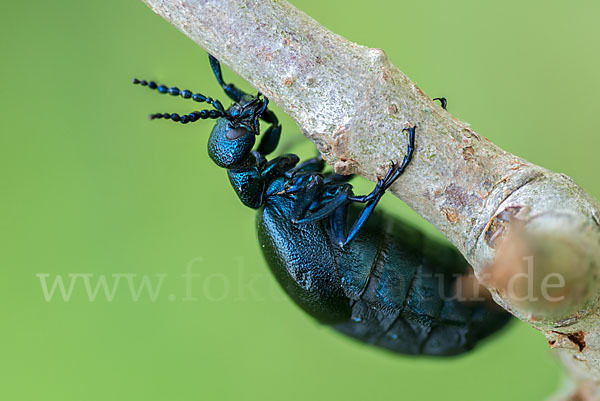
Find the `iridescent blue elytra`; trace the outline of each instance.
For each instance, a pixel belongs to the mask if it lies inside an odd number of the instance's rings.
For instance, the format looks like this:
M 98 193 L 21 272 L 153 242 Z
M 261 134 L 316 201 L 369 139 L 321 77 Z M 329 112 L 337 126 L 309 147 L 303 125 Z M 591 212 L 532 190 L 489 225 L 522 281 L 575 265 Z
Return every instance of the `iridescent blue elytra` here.
M 209 104 L 214 109 L 194 111 L 182 116 L 175 113 L 158 113 L 150 115 L 151 119 L 168 119 L 185 124 L 207 118 L 217 119 L 208 141 L 208 154 L 216 164 L 226 169 L 232 186 L 243 204 L 258 211 L 257 226 L 258 239 L 268 265 L 285 292 L 303 309 L 317 320 L 361 341 L 404 354 L 453 355 L 462 353 L 474 347 L 476 343 L 504 326 L 510 315 L 488 300 L 460 301 L 455 294 L 457 280 L 470 271 L 467 262 L 455 249 L 432 240 L 405 223 L 375 208 L 385 192 L 407 169 L 415 151 L 416 125 L 405 127 L 408 140 L 406 155 L 401 163 L 393 163 L 385 176 L 379 180 L 371 193 L 361 196 L 354 195 L 348 176 L 322 172 L 326 165 L 320 156 L 300 163 L 296 154 L 284 154 L 267 161 L 266 156 L 275 151 L 282 131 L 277 118 L 268 108 L 268 100 L 259 94 L 252 96 L 223 81 L 220 65 L 214 57 L 209 56 L 210 63 L 218 82 L 234 103 L 226 110 L 218 100 L 190 91 L 135 79 L 134 82 L 166 94 Z M 269 124 L 254 152 L 255 136 L 260 134 L 259 119 Z M 445 109 L 446 101 L 440 97 L 441 104 Z

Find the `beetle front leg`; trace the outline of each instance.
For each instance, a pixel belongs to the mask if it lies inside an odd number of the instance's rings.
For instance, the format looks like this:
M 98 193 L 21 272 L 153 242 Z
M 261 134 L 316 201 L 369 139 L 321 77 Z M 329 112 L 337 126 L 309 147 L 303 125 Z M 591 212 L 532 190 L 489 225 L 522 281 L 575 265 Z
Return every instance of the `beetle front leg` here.
M 262 138 L 257 149 L 258 152 L 265 156 L 273 152 L 276 148 L 278 144 L 280 139 L 281 129 L 281 125 L 275 125 L 277 126 L 272 126 L 268 128 L 266 132 L 264 133 Z
M 271 125 L 264 134 L 257 149 L 258 152 L 264 155 L 268 155 L 274 151 L 279 143 L 281 131 L 282 128 L 275 113 L 267 109 L 268 99 L 265 97 L 263 109 L 259 113 L 259 118 Z
M 216 58 L 209 54 L 209 61 L 214 74 L 219 84 L 228 96 L 236 103 L 240 103 L 244 97 L 249 95 L 232 84 L 226 84 L 223 79 L 222 74 L 221 67 L 219 62 Z

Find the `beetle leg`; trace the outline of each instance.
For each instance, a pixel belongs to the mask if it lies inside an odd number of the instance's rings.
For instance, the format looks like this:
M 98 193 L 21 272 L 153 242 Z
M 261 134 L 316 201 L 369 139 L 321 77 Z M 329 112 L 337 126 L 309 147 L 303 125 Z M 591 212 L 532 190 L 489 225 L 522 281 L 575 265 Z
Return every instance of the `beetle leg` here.
M 325 182 L 330 183 L 340 183 L 347 182 L 356 176 L 353 174 L 346 175 L 334 173 L 329 173 L 331 174 L 327 174 L 325 178 Z
M 333 242 L 342 248 L 352 241 L 366 222 L 374 210 L 380 198 L 380 197 L 376 200 L 368 203 L 352 226 L 348 234 L 346 234 L 347 219 L 349 202 L 347 201 L 342 204 L 331 214 L 330 223 L 332 238 Z
M 304 173 L 296 174 L 292 174 L 292 178 L 286 182 L 284 186 L 284 190 L 281 194 L 294 194 L 303 193 L 320 194 L 320 192 L 315 192 L 316 190 L 321 191 L 323 186 L 323 176 L 318 173 L 314 173 L 306 172 Z
M 400 176 L 405 170 L 408 164 L 411 160 L 414 152 L 415 142 L 415 132 L 416 126 L 408 129 L 405 128 L 403 131 L 408 131 L 409 135 L 409 143 L 407 153 L 404 158 L 402 164 L 393 164 L 383 179 L 378 181 L 375 188 L 370 194 L 362 196 L 351 196 L 347 198 L 350 202 L 367 203 L 367 204 L 357 219 L 353 224 L 346 238 L 340 230 L 343 230 L 343 225 L 337 220 L 337 232 L 333 234 L 342 248 L 350 242 L 358 233 L 369 217 L 372 213 L 381 198 L 385 192 Z
M 258 147 L 257 146 L 257 151 L 263 155 L 267 155 L 273 152 L 276 148 L 278 144 L 280 139 L 281 129 L 281 125 L 274 125 L 269 127 L 263 135 Z
M 323 181 L 322 177 L 318 175 L 308 176 L 306 180 L 302 180 L 304 184 L 299 188 L 292 187 L 287 193 L 294 193 L 296 198 L 290 217 L 292 222 L 298 223 L 305 218 L 314 202 L 320 199 L 322 192 L 322 187 Z
M 234 102 L 239 103 L 241 102 L 244 96 L 250 96 L 244 92 L 236 87 L 232 84 L 226 84 L 223 79 L 222 74 L 221 67 L 219 62 L 216 58 L 209 54 L 209 61 L 214 74 L 219 84 L 225 92 Z
M 261 176 L 267 179 L 274 179 L 283 176 L 297 164 L 299 160 L 298 156 L 294 154 L 285 154 L 277 157 L 267 162 L 264 167 L 261 171 Z
M 229 98 L 230 97 L 235 103 L 241 103 L 244 97 L 249 97 L 250 95 L 236 87 L 234 84 L 225 84 L 222 74 L 220 63 L 216 58 L 209 54 L 209 61 L 214 74 L 219 84 L 223 89 Z M 271 110 L 266 110 L 266 106 L 259 117 L 266 122 L 275 126 L 279 126 L 278 120 L 275 114 Z M 274 150 L 274 149 L 266 153 L 260 152 L 266 155 Z
M 340 245 L 346 243 L 346 235 L 345 231 L 348 211 L 349 201 L 340 206 L 331 214 L 330 219 L 330 223 L 332 238 L 333 243 Z
M 313 158 L 306 160 L 300 164 L 293 170 L 292 174 L 307 172 L 321 172 L 325 167 L 325 162 L 320 154 Z
M 335 192 L 330 199 L 325 201 L 321 199 L 314 201 L 309 210 L 304 213 L 302 217 L 298 217 L 292 220 L 294 223 L 299 224 L 315 222 L 330 216 L 338 209 L 348 204 L 348 197 L 351 188 L 349 184 L 338 186 L 335 187 Z M 312 211 L 311 209 L 316 209 L 316 211 Z
M 269 110 L 264 110 L 261 115 L 260 118 L 264 121 L 269 124 L 275 125 L 279 125 L 278 119 L 275 114 L 275 113 Z M 265 99 L 267 99 L 266 96 Z
M 262 155 L 267 155 L 273 152 L 276 148 L 279 143 L 281 131 L 282 128 L 278 121 L 276 115 L 265 107 L 259 115 L 262 120 L 271 125 L 266 131 L 263 136 L 257 149 Z M 265 106 L 267 103 L 269 99 L 265 98 Z
M 409 143 L 407 148 L 407 152 L 400 167 L 397 168 L 389 179 L 385 183 L 384 189 L 387 190 L 399 177 L 405 170 L 408 165 L 412 159 L 415 147 L 415 135 L 416 125 L 410 128 L 405 128 L 401 131 L 409 133 Z
M 440 101 L 441 106 L 445 111 L 447 108 L 447 99 L 444 97 L 433 98 L 434 102 L 436 100 Z
M 347 236 L 343 242 L 338 242 L 339 246 L 343 248 L 345 246 L 352 241 L 366 222 L 374 210 L 377 205 L 380 197 L 376 200 L 368 203 L 352 226 Z

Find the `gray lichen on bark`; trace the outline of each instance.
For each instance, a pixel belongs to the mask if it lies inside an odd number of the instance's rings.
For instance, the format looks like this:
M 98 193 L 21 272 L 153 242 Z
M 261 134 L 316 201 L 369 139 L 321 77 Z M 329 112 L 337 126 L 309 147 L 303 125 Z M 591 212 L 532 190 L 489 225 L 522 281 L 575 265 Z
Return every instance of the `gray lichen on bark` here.
M 574 365 L 589 373 L 589 380 L 600 379 L 600 323 L 598 314 L 600 215 L 598 203 L 566 176 L 554 173 L 502 150 L 436 104 L 391 63 L 383 51 L 357 45 L 329 31 L 284 0 L 143 0 L 156 12 L 237 73 L 279 106 L 294 119 L 305 135 L 313 141 L 326 159 L 340 173 L 355 173 L 372 180 L 386 171 L 390 160 L 402 160 L 407 142 L 403 128 L 417 125 L 417 147 L 413 163 L 391 191 L 435 226 L 462 252 L 472 265 L 478 278 L 488 287 L 498 303 L 518 317 L 545 333 L 552 347 L 566 349 Z M 522 256 L 533 256 L 537 284 L 550 273 L 560 273 L 565 280 L 562 302 L 516 300 L 508 294 L 509 274 L 523 272 Z

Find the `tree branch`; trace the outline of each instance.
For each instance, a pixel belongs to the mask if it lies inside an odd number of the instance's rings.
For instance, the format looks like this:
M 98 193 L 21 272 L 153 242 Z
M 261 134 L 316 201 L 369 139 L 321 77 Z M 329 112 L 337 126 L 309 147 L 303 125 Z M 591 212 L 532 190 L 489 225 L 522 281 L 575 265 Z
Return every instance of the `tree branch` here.
M 600 380 L 600 325 L 598 314 L 600 215 L 598 203 L 566 176 L 549 171 L 502 150 L 437 105 L 391 63 L 383 51 L 356 45 L 328 30 L 284 0 L 144 0 L 153 10 L 235 71 L 278 105 L 295 120 L 305 135 L 313 141 L 326 159 L 340 173 L 355 173 L 372 180 L 386 171 L 391 160 L 402 160 L 408 139 L 401 129 L 417 125 L 417 145 L 415 157 L 408 170 L 391 191 L 439 229 L 471 262 L 479 279 L 487 285 L 498 303 L 521 319 L 544 332 L 553 347 L 566 349 L 577 358 L 575 364 Z M 536 285 L 550 273 L 560 273 L 565 279 L 562 302 L 519 300 L 510 295 L 510 276 L 528 269 L 521 257 L 533 255 Z

